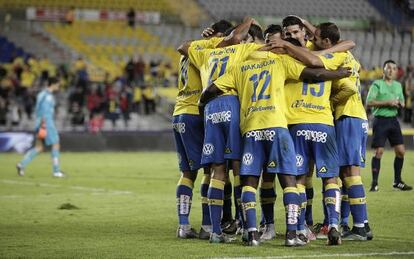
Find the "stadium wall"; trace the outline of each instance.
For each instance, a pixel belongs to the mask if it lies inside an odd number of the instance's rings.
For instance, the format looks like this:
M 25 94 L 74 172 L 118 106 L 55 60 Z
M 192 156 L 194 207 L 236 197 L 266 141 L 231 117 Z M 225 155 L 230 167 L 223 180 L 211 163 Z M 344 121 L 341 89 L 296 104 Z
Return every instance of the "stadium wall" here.
M 175 151 L 175 146 L 172 132 L 168 131 L 160 131 L 158 132 L 113 132 L 103 133 L 99 135 L 91 135 L 79 133 L 67 133 L 61 134 L 62 151 L 144 151 Z M 411 149 L 414 150 L 414 135 L 404 135 L 404 143 L 407 149 Z M 372 136 L 368 136 L 367 150 L 369 150 L 371 146 Z
M 95 135 L 80 133 L 64 133 L 60 135 L 61 140 L 62 150 L 67 151 L 174 151 L 175 149 L 173 135 L 171 131 L 164 131 L 132 132 L 106 132 Z

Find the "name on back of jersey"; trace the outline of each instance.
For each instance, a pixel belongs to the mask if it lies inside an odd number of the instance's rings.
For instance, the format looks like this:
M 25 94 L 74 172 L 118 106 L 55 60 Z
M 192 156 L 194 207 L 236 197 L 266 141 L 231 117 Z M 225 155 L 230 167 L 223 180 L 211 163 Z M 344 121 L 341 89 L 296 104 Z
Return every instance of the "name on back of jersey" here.
M 276 63 L 274 59 L 269 59 L 271 60 L 266 60 L 262 62 L 258 63 L 249 64 L 241 66 L 241 71 L 244 72 L 250 70 L 256 69 L 260 69 L 266 66 L 268 66 Z
M 215 50 L 210 53 L 210 57 L 213 56 L 219 56 L 219 55 L 235 53 L 236 51 L 236 49 L 232 47 L 228 47 L 230 48 L 226 48 Z

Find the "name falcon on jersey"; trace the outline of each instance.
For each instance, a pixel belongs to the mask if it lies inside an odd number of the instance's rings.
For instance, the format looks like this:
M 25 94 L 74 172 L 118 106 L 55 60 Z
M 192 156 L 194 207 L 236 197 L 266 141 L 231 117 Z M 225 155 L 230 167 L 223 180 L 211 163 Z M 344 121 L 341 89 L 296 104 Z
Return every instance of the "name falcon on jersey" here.
M 275 64 L 275 60 L 266 60 L 260 63 L 250 64 L 242 66 L 241 69 L 242 72 L 249 70 L 258 69 L 274 64 Z
M 300 100 L 295 100 L 291 105 L 292 108 L 300 108 L 302 107 L 311 109 L 320 110 L 324 110 L 325 108 L 324 106 L 312 104 L 313 103 L 307 103 L 302 99 Z
M 214 56 L 218 55 L 229 54 L 237 52 L 235 48 L 223 48 L 225 49 L 215 50 L 210 53 L 210 56 Z
M 274 130 L 257 130 L 253 131 L 250 131 L 246 133 L 246 138 L 253 137 L 254 137 L 255 141 L 267 140 L 268 141 L 273 141 L 274 139 L 275 134 L 276 134 Z

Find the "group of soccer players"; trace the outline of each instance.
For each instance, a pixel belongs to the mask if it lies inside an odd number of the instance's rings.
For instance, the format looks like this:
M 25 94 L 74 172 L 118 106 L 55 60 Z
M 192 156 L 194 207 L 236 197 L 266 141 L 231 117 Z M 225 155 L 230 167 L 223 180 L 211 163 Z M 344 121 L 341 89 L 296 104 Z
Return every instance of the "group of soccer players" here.
M 231 214 L 231 187 L 229 171 L 233 173 L 233 191 L 236 209 L 235 217 L 242 230 L 242 239 L 248 245 L 253 246 L 275 237 L 274 220 L 274 205 L 276 198 L 274 183 L 276 174 L 283 190 L 286 226 L 285 246 L 303 246 L 316 237 L 314 233 L 325 234 L 328 245 L 338 245 L 343 240 L 369 240 L 373 237 L 368 222 L 365 193 L 360 174 L 360 167 L 364 166 L 368 125 L 365 110 L 361 100 L 359 74 L 360 65 L 349 51 L 355 44 L 351 41 L 340 41 L 340 31 L 334 23 L 322 23 L 315 27 L 308 22 L 296 16 L 286 16 L 281 25 L 270 25 L 264 32 L 254 19 L 248 18 L 235 27 L 223 20 L 214 24 L 203 32 L 205 39 L 185 42 L 177 49 L 181 54 L 179 77 L 179 91 L 174 112 L 173 127 L 181 174 L 176 193 L 179 224 L 176 237 L 209 239 L 210 243 L 226 243 L 232 240 L 226 233 L 232 233 Z M 202 224 L 199 233 L 192 229 L 189 220 L 196 172 L 201 168 L 205 171 L 201 184 L 202 210 Z M 324 223 L 313 226 L 312 203 L 313 196 L 312 177 L 314 169 L 323 184 Z M 256 192 L 259 187 L 262 212 L 262 226 L 259 230 L 256 225 Z M 351 212 L 353 219 L 353 228 L 348 228 L 348 217 Z

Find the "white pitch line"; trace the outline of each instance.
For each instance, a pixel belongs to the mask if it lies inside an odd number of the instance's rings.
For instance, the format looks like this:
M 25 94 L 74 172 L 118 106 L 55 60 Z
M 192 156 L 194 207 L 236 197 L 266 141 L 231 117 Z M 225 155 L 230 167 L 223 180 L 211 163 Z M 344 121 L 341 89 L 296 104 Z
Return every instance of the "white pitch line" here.
M 382 253 L 354 253 L 332 254 L 325 254 L 303 255 L 293 255 L 279 256 L 257 257 L 213 257 L 216 258 L 237 259 L 256 259 L 260 258 L 273 259 L 278 259 L 299 258 L 310 258 L 331 257 L 350 257 L 371 256 L 407 256 L 414 255 L 414 251 L 403 252 L 399 252 L 393 251 L 394 252 Z
M 115 190 L 99 188 L 95 188 L 80 186 L 68 186 L 52 184 L 44 183 L 29 182 L 25 181 L 5 180 L 1 180 L 2 183 L 9 184 L 17 185 L 34 186 L 53 188 L 67 188 L 76 190 L 80 190 L 94 193 L 116 195 L 128 195 L 133 194 L 133 192 L 120 190 Z

